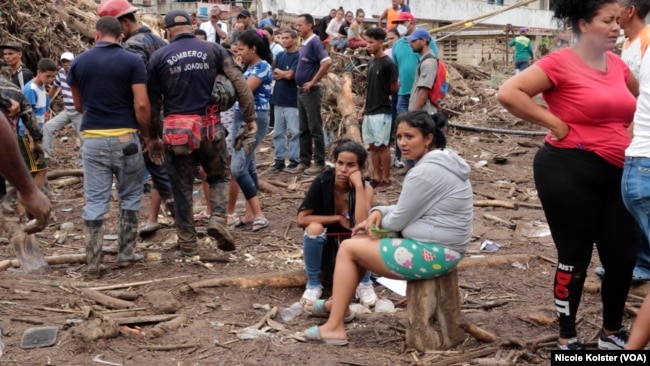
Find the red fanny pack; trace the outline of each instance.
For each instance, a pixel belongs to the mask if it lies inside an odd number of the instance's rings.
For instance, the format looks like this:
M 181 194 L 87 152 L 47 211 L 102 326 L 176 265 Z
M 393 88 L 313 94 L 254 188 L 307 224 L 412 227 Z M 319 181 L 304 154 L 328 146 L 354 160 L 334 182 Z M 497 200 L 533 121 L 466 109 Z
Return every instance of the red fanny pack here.
M 201 141 L 201 126 L 202 118 L 198 115 L 169 115 L 164 119 L 163 126 L 163 142 L 167 145 L 174 146 L 187 145 L 192 151 L 198 149 Z

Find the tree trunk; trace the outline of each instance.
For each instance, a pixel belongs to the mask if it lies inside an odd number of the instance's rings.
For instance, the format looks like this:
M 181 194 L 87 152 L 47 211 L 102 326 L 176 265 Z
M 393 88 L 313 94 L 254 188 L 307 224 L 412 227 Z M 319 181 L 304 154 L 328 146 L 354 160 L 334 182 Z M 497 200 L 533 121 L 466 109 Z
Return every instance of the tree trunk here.
M 416 281 L 408 281 L 407 290 L 407 321 L 406 344 L 407 348 L 414 348 L 421 352 L 432 350 L 446 350 L 459 344 L 464 338 L 464 332 L 459 325 L 464 322 L 460 312 L 460 306 L 457 271 L 455 270 L 449 274 L 432 279 Z

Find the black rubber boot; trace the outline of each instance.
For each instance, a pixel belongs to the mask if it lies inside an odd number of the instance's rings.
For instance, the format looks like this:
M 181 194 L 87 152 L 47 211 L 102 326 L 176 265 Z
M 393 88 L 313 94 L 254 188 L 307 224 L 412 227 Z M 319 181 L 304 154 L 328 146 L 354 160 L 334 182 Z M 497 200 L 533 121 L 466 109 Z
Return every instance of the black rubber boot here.
M 137 211 L 127 210 L 122 210 L 120 217 L 120 231 L 118 237 L 118 265 L 122 267 L 126 267 L 131 265 L 135 262 L 142 260 L 144 256 L 140 253 L 134 253 L 135 243 L 136 245 L 137 228 L 138 224 Z
M 86 220 L 84 223 L 84 239 L 86 251 L 86 259 L 88 267 L 88 271 L 87 275 L 89 279 L 96 279 L 101 277 L 101 271 L 102 249 L 104 231 L 103 220 Z

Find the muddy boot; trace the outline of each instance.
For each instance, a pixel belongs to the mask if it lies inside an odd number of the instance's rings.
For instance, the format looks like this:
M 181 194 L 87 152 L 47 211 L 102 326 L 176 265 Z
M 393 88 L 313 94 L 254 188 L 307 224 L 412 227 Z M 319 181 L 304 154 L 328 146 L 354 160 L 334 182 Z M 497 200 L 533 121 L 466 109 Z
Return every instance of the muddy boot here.
M 87 277 L 90 279 L 98 279 L 101 275 L 102 248 L 104 231 L 103 224 L 103 220 L 88 220 L 84 222 L 84 239 L 86 250 L 86 258 L 88 269 Z
M 122 267 L 126 267 L 131 265 L 135 262 L 142 260 L 144 256 L 140 253 L 134 253 L 135 243 L 136 245 L 137 226 L 138 224 L 137 211 L 127 210 L 122 210 L 120 217 L 120 230 L 118 238 L 118 265 Z
M 224 251 L 234 251 L 236 248 L 234 239 L 230 233 L 227 226 L 227 221 L 225 217 L 214 214 L 213 213 L 210 217 L 208 225 L 207 234 L 217 240 L 217 244 L 218 248 Z

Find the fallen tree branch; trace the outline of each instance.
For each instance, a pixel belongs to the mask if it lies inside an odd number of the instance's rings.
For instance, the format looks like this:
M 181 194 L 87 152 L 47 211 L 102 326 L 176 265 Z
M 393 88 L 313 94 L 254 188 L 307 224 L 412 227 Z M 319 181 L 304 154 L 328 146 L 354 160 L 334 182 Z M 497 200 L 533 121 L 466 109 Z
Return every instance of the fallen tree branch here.
M 466 257 L 458 264 L 457 269 L 464 269 L 476 267 L 495 266 L 514 263 L 515 262 L 527 262 L 538 257 L 537 255 L 523 254 L 514 254 L 510 255 L 489 256 L 481 257 Z
M 52 170 L 48 171 L 46 175 L 48 180 L 51 180 L 63 177 L 67 177 L 71 176 L 78 177 L 83 177 L 84 173 L 84 169 L 64 169 L 62 170 Z
M 83 295 L 92 300 L 111 309 L 126 309 L 136 307 L 136 306 L 133 302 L 119 299 L 103 294 L 98 291 L 93 290 L 89 289 L 84 289 L 80 291 Z
M 299 269 L 290 271 L 271 273 L 265 273 L 242 277 L 242 276 L 221 277 L 203 280 L 185 285 L 181 287 L 180 292 L 185 293 L 199 288 L 216 287 L 237 286 L 241 288 L 249 288 L 262 286 L 275 287 L 298 287 L 306 285 L 306 277 L 303 269 Z
M 119 325 L 127 325 L 147 323 L 157 323 L 164 322 L 181 317 L 177 314 L 162 314 L 160 315 L 148 315 L 131 317 L 127 317 L 115 318 L 111 317 L 111 319 Z
M 156 338 L 161 336 L 171 331 L 175 330 L 179 328 L 183 325 L 187 323 L 187 318 L 183 315 L 175 317 L 177 318 L 170 320 L 158 324 L 150 330 L 148 334 L 150 338 Z
M 89 288 L 89 289 L 98 291 L 105 290 L 112 290 L 133 287 L 160 282 L 178 279 L 192 277 L 192 275 L 183 275 L 181 276 L 171 277 L 169 278 L 157 279 L 145 281 L 126 283 L 96 287 Z
M 518 203 L 516 202 L 507 201 L 499 200 L 476 200 L 473 202 L 474 206 L 481 207 L 500 207 L 512 209 L 517 210 L 518 208 Z
M 138 348 L 142 350 L 148 350 L 167 351 L 192 348 L 200 346 L 197 344 L 183 344 L 179 345 L 151 345 L 139 346 Z
M 481 342 L 490 343 L 494 342 L 498 339 L 495 335 L 477 326 L 466 319 L 464 319 L 462 323 L 458 326 L 472 336 Z
M 61 255 L 49 256 L 45 257 L 45 260 L 48 265 L 73 264 L 82 263 L 86 262 L 86 254 L 68 254 L 66 255 Z M 21 266 L 20 260 L 16 258 L 12 259 L 8 259 L 0 261 L 0 271 L 6 270 L 10 267 L 16 268 L 20 268 Z
M 486 219 L 500 223 L 510 229 L 514 229 L 516 228 L 516 224 L 501 218 L 497 216 L 485 213 L 483 216 Z

